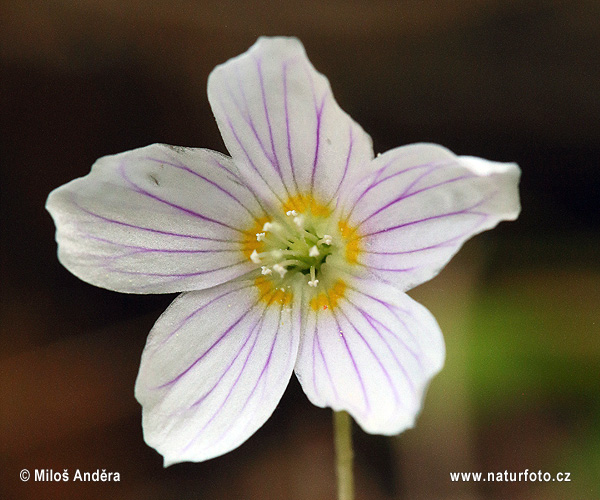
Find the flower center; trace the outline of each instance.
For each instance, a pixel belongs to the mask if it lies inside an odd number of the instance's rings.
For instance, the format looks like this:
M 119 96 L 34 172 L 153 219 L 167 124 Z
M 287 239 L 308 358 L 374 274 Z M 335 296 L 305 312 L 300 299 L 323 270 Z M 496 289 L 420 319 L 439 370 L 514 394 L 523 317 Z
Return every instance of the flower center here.
M 250 256 L 251 261 L 261 265 L 261 271 L 263 275 L 267 275 L 280 282 L 276 286 L 283 286 L 295 274 L 300 273 L 306 276 L 307 284 L 311 287 L 318 287 L 321 268 L 326 259 L 332 252 L 333 237 L 327 234 L 319 234 L 311 217 L 307 217 L 295 210 L 287 210 L 285 218 L 279 221 L 272 221 L 264 223 L 261 231 L 256 233 L 256 241 L 262 242 L 259 253 L 255 248 Z

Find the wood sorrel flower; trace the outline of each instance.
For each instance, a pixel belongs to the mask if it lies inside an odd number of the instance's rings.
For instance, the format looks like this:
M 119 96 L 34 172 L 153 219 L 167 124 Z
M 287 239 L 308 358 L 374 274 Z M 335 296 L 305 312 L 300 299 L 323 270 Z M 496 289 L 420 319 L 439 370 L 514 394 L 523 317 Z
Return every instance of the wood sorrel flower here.
M 287 38 L 261 38 L 248 52 L 216 68 L 209 77 L 208 97 L 231 158 L 209 150 L 154 145 L 97 160 L 90 174 L 52 191 L 46 204 L 56 223 L 60 261 L 74 274 L 92 284 L 120 292 L 141 293 L 183 292 L 157 321 L 147 340 L 136 385 L 136 396 L 142 406 L 145 441 L 164 455 L 165 463 L 206 460 L 232 450 L 249 438 L 272 414 L 294 370 L 308 398 L 318 406 L 348 411 L 368 433 L 396 434 L 413 425 L 429 380 L 443 367 L 444 342 L 434 317 L 404 292 L 434 276 L 469 237 L 519 215 L 518 165 L 497 163 L 470 157 L 458 157 L 438 145 L 418 144 L 397 148 L 374 158 L 371 139 L 335 102 L 327 79 L 312 67 L 299 40 Z

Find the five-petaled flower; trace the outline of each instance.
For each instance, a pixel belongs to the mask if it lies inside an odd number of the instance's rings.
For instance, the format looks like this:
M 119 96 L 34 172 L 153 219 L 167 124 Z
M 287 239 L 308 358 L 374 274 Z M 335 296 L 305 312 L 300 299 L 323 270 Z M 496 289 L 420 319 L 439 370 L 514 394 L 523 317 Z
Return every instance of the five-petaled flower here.
M 141 293 L 183 292 L 157 321 L 147 340 L 136 385 L 136 397 L 142 406 L 145 441 L 164 455 L 165 465 L 181 461 L 201 461 L 224 454 L 247 440 L 273 413 L 294 371 L 309 399 L 317 406 L 348 411 L 366 432 L 390 435 L 412 427 L 430 378 L 442 368 L 445 350 L 442 335 L 433 316 L 404 292 L 436 275 L 468 237 L 519 215 L 518 166 L 455 155 L 438 145 L 418 144 L 400 147 L 374 158 L 371 139 L 335 102 L 327 79 L 312 67 L 299 40 L 288 38 L 261 38 L 249 51 L 214 69 L 208 80 L 208 97 L 231 158 L 209 150 L 154 145 L 97 160 L 90 174 L 58 188 L 49 196 L 47 207 L 56 222 L 60 261 L 73 273 L 89 283 L 120 292 Z

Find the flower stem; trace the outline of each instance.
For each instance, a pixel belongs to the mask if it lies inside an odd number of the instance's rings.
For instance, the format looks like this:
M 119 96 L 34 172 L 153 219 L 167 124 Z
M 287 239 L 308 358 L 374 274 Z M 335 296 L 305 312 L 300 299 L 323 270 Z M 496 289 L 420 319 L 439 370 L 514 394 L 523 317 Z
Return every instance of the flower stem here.
M 353 461 L 352 432 L 352 420 L 349 414 L 343 410 L 339 412 L 334 412 L 334 438 L 336 457 L 336 466 L 338 493 L 338 500 L 354 500 Z

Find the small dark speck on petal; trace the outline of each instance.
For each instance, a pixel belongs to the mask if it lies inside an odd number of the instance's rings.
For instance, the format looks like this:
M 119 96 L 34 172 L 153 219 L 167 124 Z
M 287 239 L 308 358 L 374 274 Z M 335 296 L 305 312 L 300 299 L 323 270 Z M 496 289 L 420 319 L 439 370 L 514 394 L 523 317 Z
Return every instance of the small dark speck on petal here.
M 168 145 L 164 145 L 173 151 L 177 153 L 184 153 L 188 148 L 180 146 Z
M 148 174 L 148 177 L 154 182 L 156 186 L 160 186 L 159 181 L 156 176 L 152 174 Z

